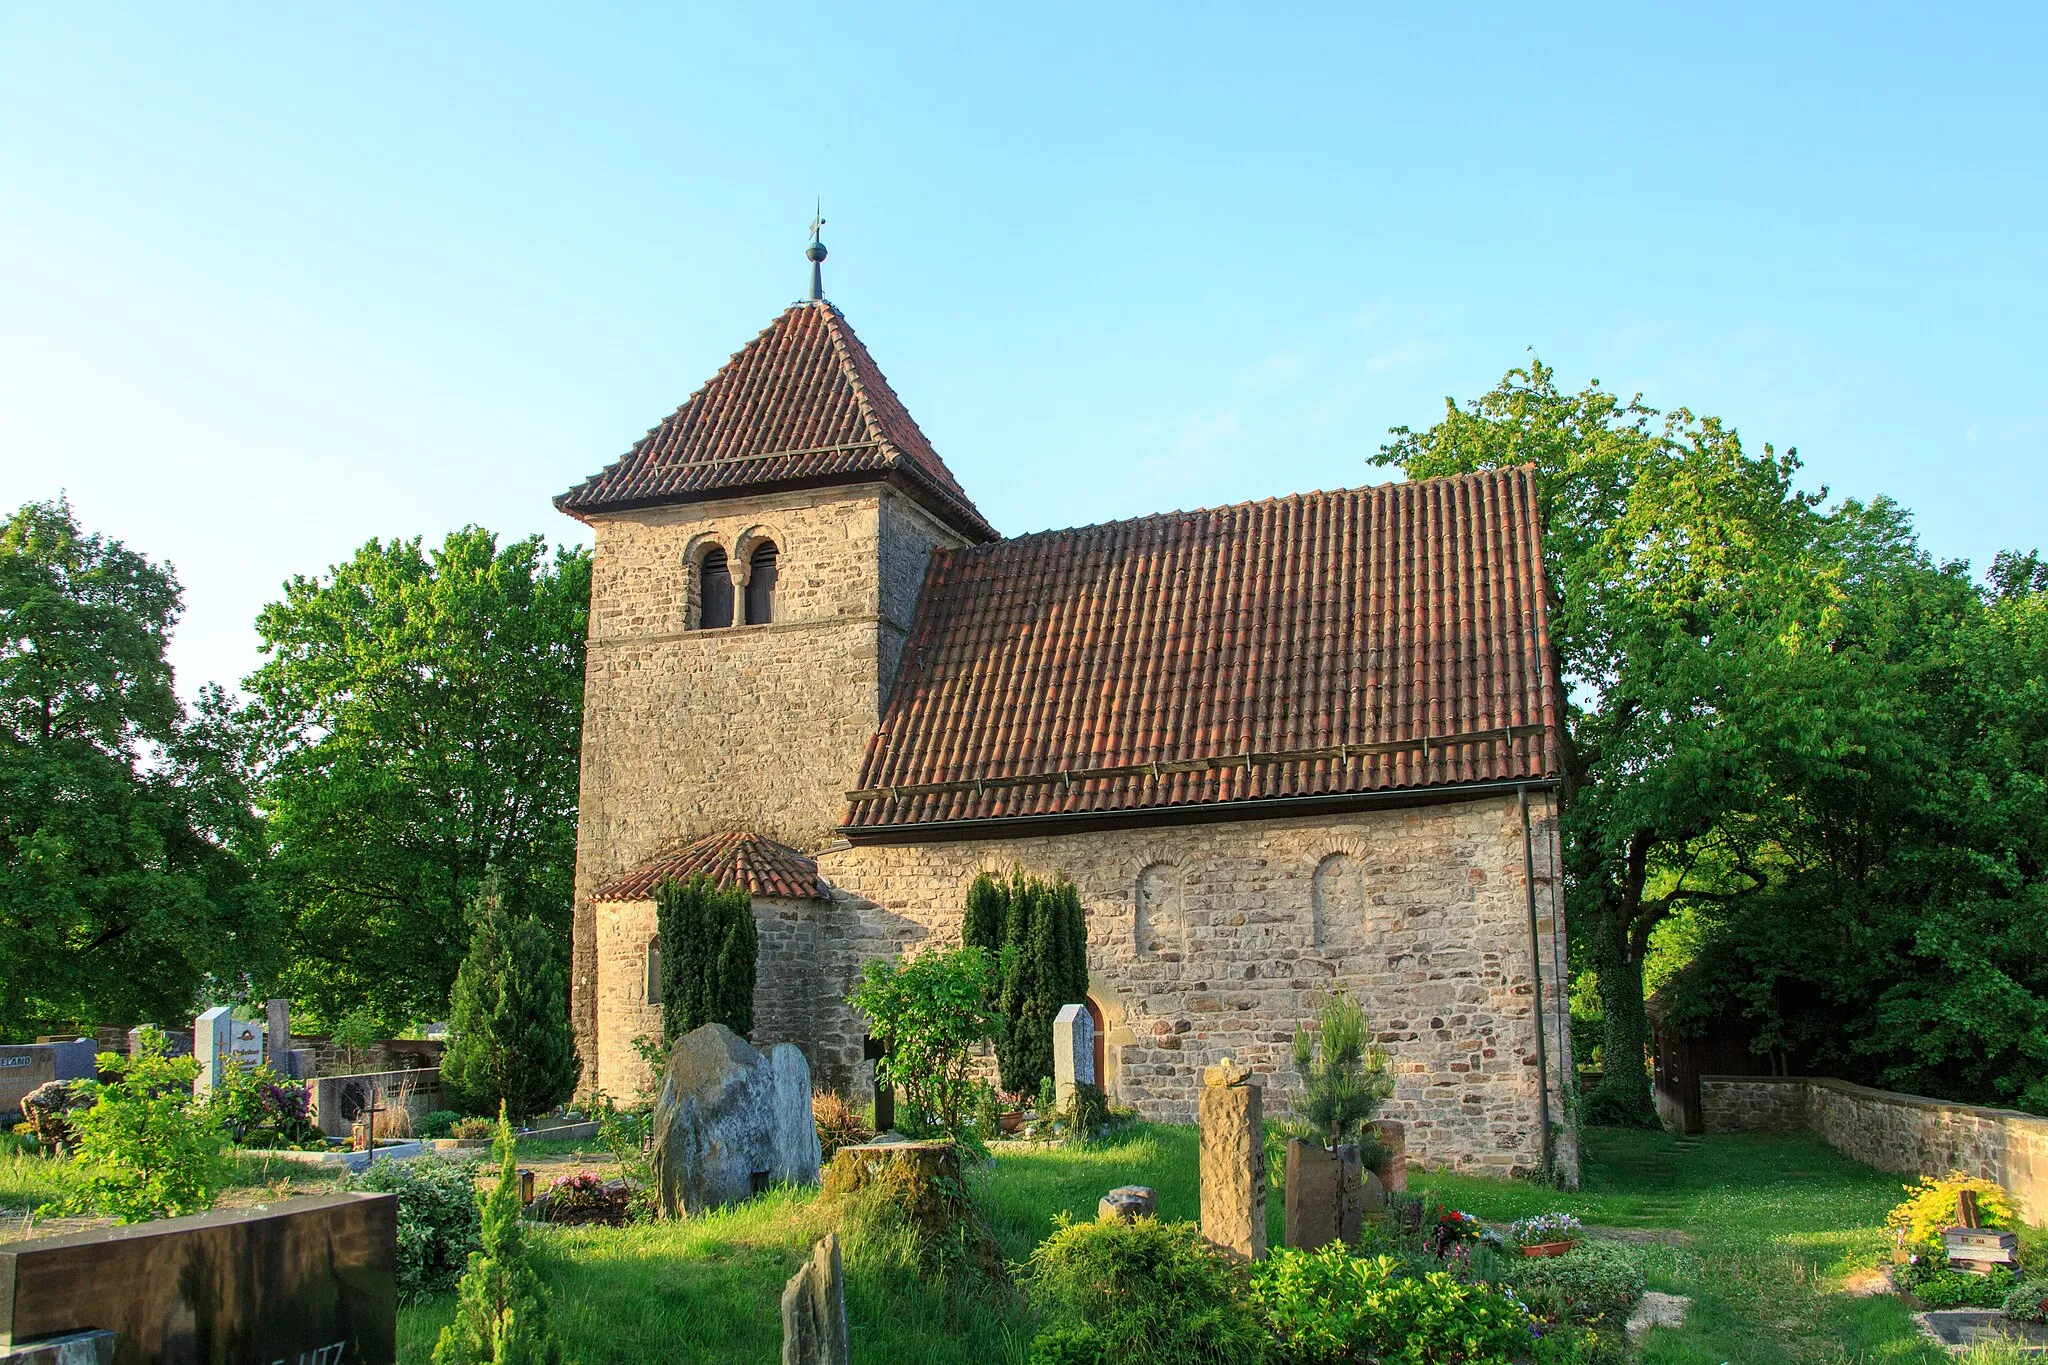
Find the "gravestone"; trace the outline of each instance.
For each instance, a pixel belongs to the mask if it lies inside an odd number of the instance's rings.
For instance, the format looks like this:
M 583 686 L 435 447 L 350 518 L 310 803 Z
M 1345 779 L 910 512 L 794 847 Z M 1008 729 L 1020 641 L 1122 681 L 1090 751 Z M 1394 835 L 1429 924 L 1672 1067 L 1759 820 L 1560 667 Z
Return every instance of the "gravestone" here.
M 1336 1241 L 1354 1247 L 1360 1239 L 1366 1203 L 1364 1181 L 1372 1178 L 1361 1169 L 1357 1146 L 1345 1143 L 1333 1151 L 1313 1142 L 1293 1139 L 1287 1145 L 1284 1200 L 1284 1246 L 1309 1251 Z
M 0 1118 L 11 1124 L 24 1098 L 50 1081 L 89 1078 L 95 1075 L 95 1043 L 89 1039 L 68 1042 L 10 1045 L 0 1045 Z
M 112 1365 L 117 1339 L 115 1332 L 90 1331 L 43 1338 L 25 1345 L 0 1349 L 0 1365 Z
M 841 1254 L 836 1233 L 828 1233 L 815 1247 L 811 1257 L 787 1283 L 781 1299 L 783 1338 L 781 1365 L 849 1365 L 849 1347 Z
M 1378 1176 L 1387 1192 L 1395 1194 L 1404 1193 L 1407 1188 L 1407 1166 L 1405 1154 L 1405 1125 L 1399 1121 L 1379 1120 L 1371 1125 L 1387 1155 L 1371 1169 Z
M 1133 1186 L 1122 1186 L 1111 1190 L 1098 1201 L 1098 1221 L 1114 1221 L 1130 1222 L 1139 1217 L 1157 1217 L 1157 1194 L 1151 1187 Z
M 785 1183 L 808 1185 L 818 1183 L 822 1154 L 812 1107 L 812 1089 L 808 1062 L 800 1048 L 790 1043 L 776 1044 L 768 1053 L 774 1080 L 774 1120 L 772 1133 L 776 1179 Z
M 265 1055 L 264 1026 L 253 1021 L 231 1020 L 231 1055 L 238 1069 L 244 1073 L 253 1071 L 264 1065 Z
M 210 1365 L 218 1361 L 265 1363 L 282 1360 L 317 1365 L 393 1365 L 396 1353 L 396 1196 L 352 1193 L 283 1200 L 244 1208 L 0 1245 L 0 1352 L 67 1334 L 104 1330 L 116 1334 L 113 1365 Z
M 295 1078 L 291 1060 L 289 1001 L 282 999 L 266 1000 L 266 1016 L 264 1057 L 266 1062 L 279 1077 Z
M 778 1179 L 807 1182 L 817 1179 L 818 1145 L 810 1107 L 808 1068 L 794 1046 L 779 1066 L 721 1023 L 704 1025 L 677 1041 L 669 1059 L 653 1118 L 652 1170 L 659 1208 L 665 1217 L 692 1216 L 751 1197 Z
M 1053 1062 L 1057 1108 L 1064 1113 L 1071 1106 L 1077 1084 L 1098 1084 L 1094 1072 L 1094 1032 L 1092 1018 L 1084 1005 L 1068 1004 L 1060 1008 L 1053 1023 Z
M 1249 1083 L 1250 1069 L 1227 1060 L 1204 1071 L 1199 1104 L 1201 1233 L 1207 1241 L 1243 1260 L 1263 1259 L 1267 1248 L 1266 1199 L 1267 1177 L 1264 1148 L 1261 1086 Z
M 230 1006 L 216 1006 L 203 1012 L 194 1022 L 194 1054 L 201 1066 L 195 1084 L 195 1095 L 206 1096 L 224 1079 L 226 1061 L 232 1054 L 234 1023 Z

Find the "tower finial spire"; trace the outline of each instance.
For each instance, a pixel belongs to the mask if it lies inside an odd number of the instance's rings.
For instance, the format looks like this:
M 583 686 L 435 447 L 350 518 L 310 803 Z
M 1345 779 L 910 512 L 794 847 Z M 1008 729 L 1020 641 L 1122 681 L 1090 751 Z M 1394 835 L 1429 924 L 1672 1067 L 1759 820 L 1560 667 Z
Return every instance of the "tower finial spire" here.
M 826 221 L 822 216 L 821 197 L 817 202 L 813 220 L 810 226 L 811 240 L 805 254 L 811 265 L 811 280 L 808 298 L 812 301 L 822 301 L 824 297 L 822 286 L 822 264 L 828 253 L 820 238 L 821 230 Z

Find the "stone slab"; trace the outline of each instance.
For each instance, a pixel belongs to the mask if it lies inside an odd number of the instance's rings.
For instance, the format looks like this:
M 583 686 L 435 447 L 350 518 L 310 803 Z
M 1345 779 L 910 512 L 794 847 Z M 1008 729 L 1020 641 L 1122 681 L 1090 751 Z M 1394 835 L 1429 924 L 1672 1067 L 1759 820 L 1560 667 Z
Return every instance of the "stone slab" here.
M 392 1107 L 402 1103 L 416 1123 L 426 1115 L 447 1107 L 438 1067 L 400 1071 L 319 1077 L 309 1082 L 311 1119 L 326 1137 L 346 1137 L 374 1091 L 381 1107 Z
M 0 1245 L 0 1349 L 68 1333 L 101 1329 L 118 1335 L 112 1365 L 212 1365 L 216 1362 L 306 1361 L 310 1365 L 394 1365 L 396 1349 L 396 1197 L 388 1194 L 353 1193 L 292 1199 L 244 1208 Z
M 1287 1145 L 1284 1196 L 1284 1246 L 1310 1251 L 1336 1241 L 1355 1247 L 1361 1235 L 1365 1205 L 1364 1181 L 1371 1177 L 1361 1169 L 1357 1146 L 1346 1144 L 1333 1151 L 1314 1143 L 1293 1138 Z
M 1053 1024 L 1053 1056 L 1056 1105 L 1062 1113 L 1070 1107 L 1077 1085 L 1098 1083 L 1094 1070 L 1094 1028 L 1092 1019 L 1085 1005 L 1070 1003 L 1060 1007 Z
M 1691 1304 L 1690 1297 L 1648 1291 L 1640 1298 L 1625 1323 L 1625 1335 L 1631 1343 L 1638 1343 L 1651 1331 L 1658 1327 L 1681 1328 Z
M 772 1139 L 777 1180 L 802 1186 L 818 1183 L 822 1156 L 812 1104 L 812 1089 L 809 1065 L 800 1047 L 784 1042 L 771 1048 L 768 1055 L 774 1083 L 774 1123 Z
M 1267 1251 L 1266 1214 L 1267 1175 L 1264 1150 L 1262 1087 L 1247 1083 L 1247 1070 L 1227 1063 L 1207 1068 L 1198 1103 L 1200 1135 L 1199 1174 L 1202 1236 L 1213 1244 L 1244 1260 L 1262 1259 Z
M 222 1081 L 227 1060 L 232 1054 L 234 1023 L 230 1006 L 216 1006 L 205 1011 L 195 1018 L 193 1025 L 193 1054 L 201 1065 L 195 1084 L 195 1093 L 203 1096 L 210 1093 Z
M 849 1344 L 841 1254 L 837 1233 L 829 1233 L 815 1246 L 812 1256 L 787 1283 L 781 1299 L 783 1338 L 781 1365 L 849 1365 Z
M 19 1120 L 21 1099 L 41 1085 L 53 1080 L 92 1077 L 95 1073 L 95 1044 L 90 1038 L 78 1041 L 0 1046 L 0 1120 L 10 1124 Z
M 1952 1352 L 1962 1353 L 1981 1345 L 2008 1344 L 2022 1355 L 2048 1355 L 2048 1329 L 2040 1325 L 2014 1323 L 1992 1308 L 1922 1312 L 1914 1315 L 1914 1320 L 1924 1334 Z
M 26 1344 L 0 1349 L 0 1365 L 112 1365 L 118 1334 L 106 1331 L 88 1331 L 45 1338 Z

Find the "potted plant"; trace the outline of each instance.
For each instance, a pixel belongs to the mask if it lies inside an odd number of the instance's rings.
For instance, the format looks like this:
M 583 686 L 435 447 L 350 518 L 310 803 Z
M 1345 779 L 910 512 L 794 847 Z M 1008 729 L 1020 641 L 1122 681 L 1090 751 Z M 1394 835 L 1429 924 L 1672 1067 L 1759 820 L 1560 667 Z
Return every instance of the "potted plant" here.
M 1560 1211 L 1515 1221 L 1510 1228 L 1512 1239 L 1526 1257 L 1555 1257 L 1568 1252 L 1584 1235 L 1584 1227 L 1574 1216 Z
M 998 1116 L 1000 1131 L 1006 1135 L 1013 1135 L 1020 1131 L 1024 1119 L 1026 1108 L 1025 1098 L 1021 1093 L 1003 1092 L 1000 1097 L 1002 1107 Z

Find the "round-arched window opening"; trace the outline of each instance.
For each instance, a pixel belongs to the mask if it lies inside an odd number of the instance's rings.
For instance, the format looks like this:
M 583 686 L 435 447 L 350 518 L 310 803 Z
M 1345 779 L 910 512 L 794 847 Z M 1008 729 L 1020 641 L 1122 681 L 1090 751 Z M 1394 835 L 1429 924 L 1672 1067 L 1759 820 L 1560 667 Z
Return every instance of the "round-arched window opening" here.
M 749 557 L 749 573 L 745 597 L 745 620 L 748 625 L 769 623 L 773 620 L 774 604 L 778 575 L 778 549 L 773 542 L 763 541 L 754 548 Z
M 699 567 L 699 626 L 706 629 L 728 627 L 733 624 L 733 585 L 728 558 L 723 549 L 713 548 L 706 553 Z

